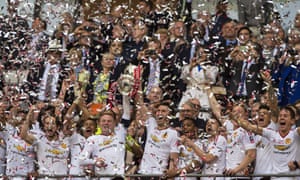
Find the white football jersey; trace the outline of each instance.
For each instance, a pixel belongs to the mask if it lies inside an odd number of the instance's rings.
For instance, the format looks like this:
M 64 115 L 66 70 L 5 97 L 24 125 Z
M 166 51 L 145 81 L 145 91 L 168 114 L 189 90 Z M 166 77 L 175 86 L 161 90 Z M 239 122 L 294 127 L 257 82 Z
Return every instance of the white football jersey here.
M 38 165 L 39 171 L 38 169 L 39 174 L 44 175 L 67 175 L 68 173 L 69 153 L 70 155 L 69 143 L 68 139 L 60 139 L 56 141 L 49 141 L 46 137 L 42 135 L 43 136 L 36 136 L 36 141 L 32 144 L 36 146 L 37 146 L 37 153 Z

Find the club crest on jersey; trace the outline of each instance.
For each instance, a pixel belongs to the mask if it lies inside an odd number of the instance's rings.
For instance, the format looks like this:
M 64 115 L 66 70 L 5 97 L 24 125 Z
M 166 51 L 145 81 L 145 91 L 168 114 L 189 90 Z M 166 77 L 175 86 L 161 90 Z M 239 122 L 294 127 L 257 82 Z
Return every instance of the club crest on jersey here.
M 67 148 L 67 145 L 64 143 L 62 143 L 61 146 L 64 150 L 65 149 Z
M 161 137 L 164 139 L 166 139 L 168 137 L 168 133 L 166 131 Z
M 285 144 L 289 145 L 289 143 L 290 145 L 292 141 L 291 138 L 287 138 L 286 140 L 285 138 Z
M 191 147 L 187 147 L 187 151 L 190 152 L 192 152 L 192 148 Z

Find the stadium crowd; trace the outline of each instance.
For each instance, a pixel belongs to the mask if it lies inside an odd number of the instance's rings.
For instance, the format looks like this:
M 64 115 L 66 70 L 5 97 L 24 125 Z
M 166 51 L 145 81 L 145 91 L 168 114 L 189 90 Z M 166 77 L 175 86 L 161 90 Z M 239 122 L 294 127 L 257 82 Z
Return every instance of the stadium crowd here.
M 124 3 L 112 6 L 111 1 L 79 1 L 75 13 L 61 12 L 60 20 L 51 34 L 46 31 L 48 22 L 39 15 L 39 7 L 35 8 L 35 16 L 31 25 L 17 13 L 18 0 L 8 0 L 7 14 L 0 16 L 0 86 L 1 90 L 0 109 L 0 174 L 3 179 L 182 179 L 299 179 L 300 175 L 300 40 L 300 13 L 296 14 L 292 27 L 285 31 L 281 24 L 281 18 L 272 6 L 272 1 L 259 0 L 256 4 L 238 0 L 239 19 L 233 19 L 227 14 L 228 1 L 220 0 L 216 3 L 216 12 L 198 11 L 196 17 L 192 16 L 192 1 L 140 0 L 134 9 L 128 8 L 128 4 Z M 193 177 L 188 174 L 201 175 L 203 177 Z M 141 175 L 129 178 L 125 175 Z

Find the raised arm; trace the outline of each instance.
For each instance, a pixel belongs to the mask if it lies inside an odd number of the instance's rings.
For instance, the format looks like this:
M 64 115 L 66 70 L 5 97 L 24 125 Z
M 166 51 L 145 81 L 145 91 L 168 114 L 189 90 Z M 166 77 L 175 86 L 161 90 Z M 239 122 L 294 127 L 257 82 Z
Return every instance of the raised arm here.
M 88 119 L 90 115 L 90 113 L 85 102 L 85 99 L 81 96 L 77 98 L 73 104 L 75 103 L 75 104 L 82 112 L 83 119 Z
M 34 111 L 36 110 L 34 106 L 32 106 L 29 111 L 26 117 L 26 119 L 23 124 L 21 129 L 20 136 L 20 137 L 24 140 L 29 144 L 33 144 L 33 143 L 36 139 L 33 135 L 29 133 L 29 128 L 31 124 L 31 121 L 34 117 Z
M 222 126 L 223 125 L 225 121 L 224 122 L 225 118 L 223 118 L 222 113 L 222 107 L 218 102 L 215 96 L 210 87 L 208 87 L 207 86 L 206 91 L 208 98 L 210 106 L 212 110 L 212 112 L 215 116 L 217 120 L 221 122 Z
M 232 115 L 231 118 L 232 119 L 237 122 L 239 126 L 248 131 L 252 132 L 256 134 L 262 135 L 263 133 L 263 128 L 258 126 L 256 123 L 256 125 L 252 124 L 238 115 Z
M 271 113 L 272 118 L 271 118 L 274 123 L 277 123 L 277 118 L 279 114 L 278 100 L 277 97 L 276 93 L 273 86 L 272 87 L 271 77 L 269 73 L 270 72 L 261 71 L 260 74 L 262 78 L 266 84 L 267 85 L 268 101 L 268 106 L 270 107 Z

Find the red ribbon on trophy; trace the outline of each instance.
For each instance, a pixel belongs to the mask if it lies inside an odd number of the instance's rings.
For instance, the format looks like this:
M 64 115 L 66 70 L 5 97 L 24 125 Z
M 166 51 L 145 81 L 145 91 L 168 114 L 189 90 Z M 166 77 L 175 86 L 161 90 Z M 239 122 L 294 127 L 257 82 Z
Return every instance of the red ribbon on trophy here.
M 133 78 L 134 76 L 134 82 L 133 87 L 130 93 L 129 94 L 130 97 L 133 98 L 134 98 L 138 91 L 140 86 L 141 80 L 141 68 L 142 68 L 140 64 L 134 69 Z

